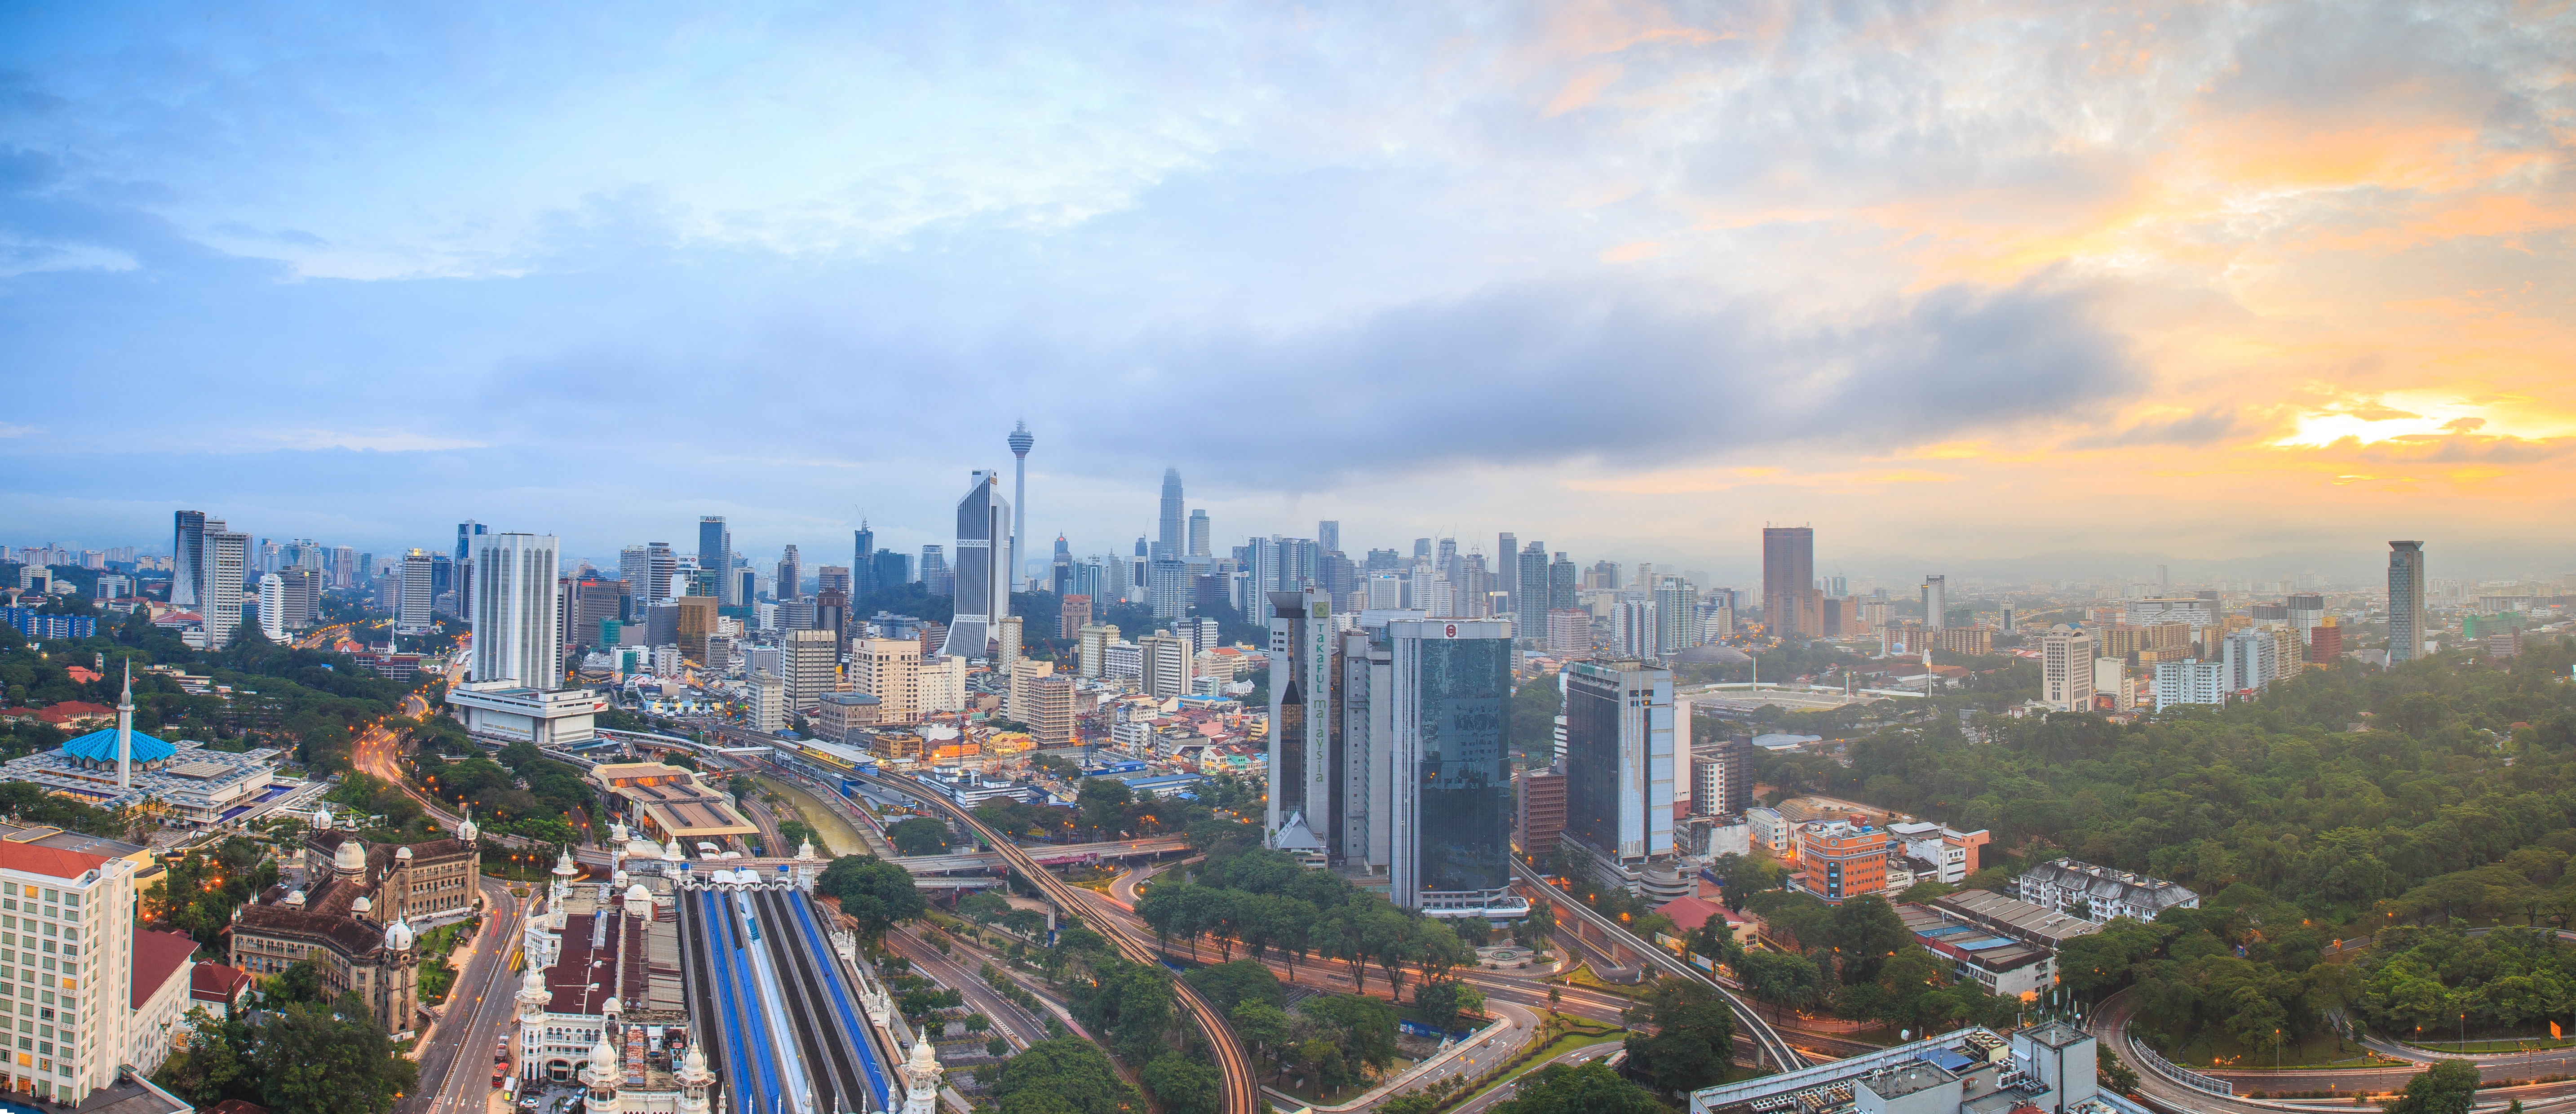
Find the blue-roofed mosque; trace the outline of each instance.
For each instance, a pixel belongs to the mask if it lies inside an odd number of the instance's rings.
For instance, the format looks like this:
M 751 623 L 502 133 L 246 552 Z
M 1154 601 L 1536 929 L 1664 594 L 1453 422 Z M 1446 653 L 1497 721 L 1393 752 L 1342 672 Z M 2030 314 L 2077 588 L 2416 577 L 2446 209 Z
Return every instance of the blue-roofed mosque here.
M 13 760 L 0 767 L 0 778 L 33 783 L 52 793 L 101 808 L 154 805 L 162 810 L 164 824 L 208 825 L 228 819 L 268 796 L 281 752 L 271 747 L 235 753 L 212 750 L 193 740 L 167 741 L 133 730 L 130 671 L 117 710 L 117 726 L 73 738 L 60 748 Z

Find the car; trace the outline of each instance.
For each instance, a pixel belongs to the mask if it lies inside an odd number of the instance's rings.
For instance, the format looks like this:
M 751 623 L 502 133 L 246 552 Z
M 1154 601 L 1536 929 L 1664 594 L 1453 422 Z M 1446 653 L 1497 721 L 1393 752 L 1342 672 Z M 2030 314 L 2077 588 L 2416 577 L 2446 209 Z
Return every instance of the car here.
M 530 1111 L 538 1110 L 543 1105 L 541 1099 L 534 1095 L 522 1097 L 517 1104 L 519 1109 Z

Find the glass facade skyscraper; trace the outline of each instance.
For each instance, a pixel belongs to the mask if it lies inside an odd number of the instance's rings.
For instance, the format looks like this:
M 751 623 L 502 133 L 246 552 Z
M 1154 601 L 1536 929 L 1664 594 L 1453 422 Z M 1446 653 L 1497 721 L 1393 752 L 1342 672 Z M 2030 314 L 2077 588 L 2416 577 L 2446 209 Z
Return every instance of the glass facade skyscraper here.
M 971 487 L 958 504 L 954 578 L 954 614 L 941 651 L 944 656 L 983 658 L 997 621 L 1009 612 L 1008 575 L 1002 564 L 1006 557 L 1011 508 L 998 492 L 999 473 L 978 470 L 971 473 Z
M 2388 578 L 2389 622 L 2388 663 L 2392 665 L 2421 658 L 2426 634 L 2425 594 L 2427 587 L 2422 541 L 2391 541 Z
M 1566 817 L 1564 835 L 1623 865 L 1672 853 L 1675 758 L 1676 753 L 1672 672 L 1633 661 L 1569 663 L 1564 674 Z
M 702 516 L 699 537 L 699 569 L 713 573 L 720 604 L 726 606 L 740 606 L 743 602 L 739 597 L 731 574 L 732 560 L 730 532 L 723 516 Z
M 1492 621 L 1401 620 L 1389 623 L 1393 765 L 1400 775 L 1395 790 L 1390 898 L 1400 907 L 1433 910 L 1486 906 L 1509 893 L 1511 805 L 1509 711 L 1512 646 L 1510 624 Z

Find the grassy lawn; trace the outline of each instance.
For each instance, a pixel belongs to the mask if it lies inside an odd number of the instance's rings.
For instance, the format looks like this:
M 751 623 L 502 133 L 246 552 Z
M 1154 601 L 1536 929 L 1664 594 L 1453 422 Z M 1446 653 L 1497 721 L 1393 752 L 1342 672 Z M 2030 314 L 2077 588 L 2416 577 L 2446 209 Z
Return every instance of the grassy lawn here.
M 2576 1038 L 2565 1039 L 2553 1038 L 2543 1035 L 2473 1039 L 2464 1042 L 2427 1040 L 2402 1042 L 2411 1046 L 2446 1053 L 2483 1053 L 2543 1050 L 2576 1047 Z
M 1639 988 L 1608 983 L 1602 980 L 1590 970 L 1588 963 L 1580 964 L 1562 977 L 1567 984 L 1623 997 L 1635 998 L 1639 993 Z
M 2278 1066 L 2289 1068 L 2372 1067 L 2394 1064 L 2369 1052 L 2361 1045 L 2332 1032 L 2284 1043 L 2279 1051 Z M 2189 1067 L 2270 1068 L 2275 1066 L 2274 1050 L 2268 1043 L 2251 1049 L 2218 1032 L 2204 1032 L 2184 1043 L 2168 1058 L 2178 1065 Z

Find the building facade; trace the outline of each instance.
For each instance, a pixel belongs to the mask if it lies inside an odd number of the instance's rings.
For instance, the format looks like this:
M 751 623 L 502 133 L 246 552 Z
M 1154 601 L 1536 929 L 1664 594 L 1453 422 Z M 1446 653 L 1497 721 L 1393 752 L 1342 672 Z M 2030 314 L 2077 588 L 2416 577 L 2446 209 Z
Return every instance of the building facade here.
M 970 489 L 957 503 L 954 566 L 954 612 L 940 654 L 964 658 L 984 658 L 997 619 L 1009 613 L 1010 572 L 1005 567 L 1011 511 L 1009 501 L 999 494 L 999 473 L 977 470 L 970 474 Z
M 2393 665 L 2422 658 L 2428 635 L 2426 601 L 2427 581 L 2422 541 L 2391 541 L 2388 571 L 2389 635 L 2388 663 Z
M 473 537 L 472 683 L 549 690 L 563 688 L 561 603 L 557 590 L 558 542 L 554 536 L 522 533 L 494 533 Z
M 2015 894 L 2022 901 L 2100 923 L 2124 916 L 2141 921 L 2151 921 L 2166 908 L 2198 908 L 2199 895 L 2173 882 L 2068 859 L 2038 864 L 2014 880 Z
M 1567 811 L 1565 835 L 1617 865 L 1631 865 L 1673 854 L 1675 735 L 1672 673 L 1627 659 L 1613 662 L 1573 662 L 1564 667 L 1563 706 L 1567 724 L 1565 764 Z
M 336 827 L 327 810 L 318 810 L 303 846 L 304 866 L 293 876 L 241 909 L 231 931 L 231 966 L 256 976 L 279 974 L 299 960 L 312 959 L 330 995 L 352 990 L 367 1001 L 379 1024 L 392 1033 L 409 1032 L 418 1021 L 416 923 L 460 920 L 475 911 L 480 860 L 470 821 L 455 838 L 407 845 L 372 844 Z
M 2042 637 L 2042 701 L 2055 710 L 2084 712 L 2092 707 L 2093 642 L 2089 632 L 2060 623 Z
M 1521 901 L 1510 893 L 1509 841 L 1512 816 L 1508 709 L 1512 662 L 1510 624 L 1496 621 L 1402 620 L 1386 624 L 1390 653 L 1391 748 L 1396 777 L 1390 871 L 1392 900 L 1400 907 L 1462 916 Z

